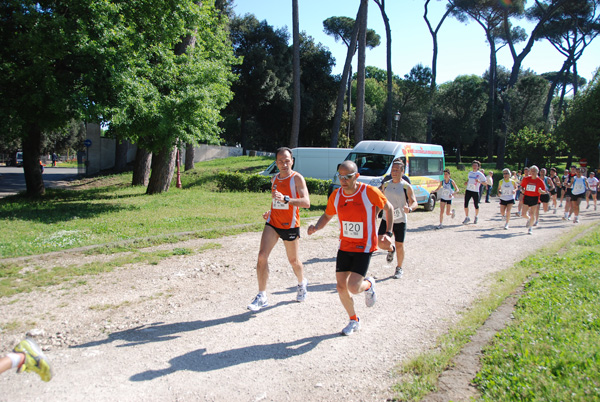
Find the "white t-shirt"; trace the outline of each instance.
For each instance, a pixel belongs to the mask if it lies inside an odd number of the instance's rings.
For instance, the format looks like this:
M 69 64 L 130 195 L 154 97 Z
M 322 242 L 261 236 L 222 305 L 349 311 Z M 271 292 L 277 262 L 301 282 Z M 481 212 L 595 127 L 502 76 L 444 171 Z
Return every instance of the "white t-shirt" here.
M 407 223 L 407 215 L 404 211 L 404 207 L 407 203 L 406 195 L 404 189 L 411 185 L 409 183 L 401 179 L 399 183 L 395 183 L 392 181 L 384 182 L 383 191 L 384 194 L 388 200 L 392 205 L 394 209 L 394 223 Z M 386 220 L 386 216 L 385 211 L 383 215 L 383 220 Z
M 470 191 L 475 192 L 479 192 L 479 187 L 480 189 L 481 183 L 486 183 L 486 178 L 484 174 L 479 171 L 473 172 L 472 170 L 468 175 L 467 190 Z
M 510 180 L 506 181 L 502 179 L 499 184 L 499 189 L 500 199 L 504 201 L 507 201 L 514 200 L 515 196 L 516 195 L 512 192 L 517 188 L 517 186 L 516 182 L 512 179 L 508 179 Z
M 598 178 L 594 177 L 588 177 L 587 180 L 589 186 L 591 191 L 597 191 L 598 184 L 599 182 Z

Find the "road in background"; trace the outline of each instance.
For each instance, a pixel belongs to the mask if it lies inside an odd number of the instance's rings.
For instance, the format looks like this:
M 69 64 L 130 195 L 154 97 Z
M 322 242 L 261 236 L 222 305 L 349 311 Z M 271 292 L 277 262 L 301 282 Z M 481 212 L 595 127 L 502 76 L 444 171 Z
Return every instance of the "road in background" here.
M 0 198 L 15 194 L 26 190 L 25 179 L 23 169 L 22 167 L 0 167 Z M 46 188 L 55 187 L 61 182 L 75 179 L 78 174 L 78 168 L 49 167 L 45 167 L 43 175 L 44 184 Z

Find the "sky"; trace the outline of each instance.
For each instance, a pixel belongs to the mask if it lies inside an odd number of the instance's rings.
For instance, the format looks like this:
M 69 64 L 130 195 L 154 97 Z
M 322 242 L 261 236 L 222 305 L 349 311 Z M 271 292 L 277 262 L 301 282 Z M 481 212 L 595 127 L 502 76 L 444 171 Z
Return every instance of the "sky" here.
M 473 74 L 482 76 L 489 66 L 489 49 L 483 28 L 474 21 L 464 24 L 449 16 L 444 22 L 438 34 L 439 51 L 437 64 L 438 70 L 437 84 L 454 80 L 458 75 Z M 390 21 L 392 36 L 392 67 L 394 74 L 404 77 L 418 63 L 431 67 L 433 42 L 423 17 L 425 0 L 387 0 L 386 11 Z M 332 16 L 346 16 L 355 19 L 360 0 L 299 0 L 299 19 L 300 29 L 328 48 L 336 60 L 336 65 L 333 70 L 333 74 L 341 74 L 346 55 L 347 47 L 341 42 L 336 43 L 334 38 L 324 33 L 322 22 Z M 291 38 L 292 16 L 292 0 L 235 0 L 234 10 L 239 16 L 249 13 L 277 28 L 287 27 Z M 560 70 L 565 58 L 546 40 L 536 42 L 522 64 L 523 69 L 530 69 L 539 74 Z M 381 45 L 374 49 L 367 51 L 366 60 L 367 65 L 386 69 L 385 29 L 379 8 L 374 2 L 370 0 L 368 11 L 368 28 L 375 30 L 381 37 Z M 600 64 L 600 38 L 596 38 L 585 50 L 577 65 L 579 75 L 589 81 Z M 445 10 L 445 1 L 433 0 L 430 4 L 428 14 L 430 21 L 435 28 Z M 510 69 L 514 63 L 507 46 L 498 51 L 498 64 Z M 533 28 L 532 24 L 524 20 L 516 22 L 529 33 Z M 516 45 L 518 53 L 523 46 Z M 356 71 L 356 56 L 353 69 Z

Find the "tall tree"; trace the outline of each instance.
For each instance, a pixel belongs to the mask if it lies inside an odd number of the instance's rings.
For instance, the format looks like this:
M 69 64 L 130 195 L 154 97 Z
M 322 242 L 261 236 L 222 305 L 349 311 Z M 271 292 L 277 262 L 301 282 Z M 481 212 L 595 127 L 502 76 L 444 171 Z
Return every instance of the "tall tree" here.
M 434 29 L 428 17 L 428 10 L 431 0 L 426 0 L 424 4 L 424 13 L 423 17 L 428 27 L 430 33 L 432 37 L 433 45 L 432 68 L 431 66 L 432 76 L 430 87 L 430 109 L 427 118 L 427 129 L 426 142 L 431 144 L 432 136 L 432 122 L 434 99 L 436 93 L 437 81 L 437 67 L 438 45 L 438 34 L 442 24 L 455 7 L 453 1 L 449 0 L 446 11 L 445 12 Z
M 360 4 L 356 20 L 346 17 L 331 17 L 325 20 L 323 23 L 325 33 L 333 36 L 336 41 L 341 40 L 347 45 L 347 53 L 338 92 L 331 136 L 330 147 L 337 147 L 338 143 L 339 132 L 344 106 L 344 97 L 348 87 L 348 102 L 350 102 L 351 74 L 351 66 L 352 60 L 357 49 L 359 21 L 359 18 L 362 12 L 363 3 Z M 367 46 L 372 49 L 380 44 L 380 36 L 374 31 L 368 28 L 367 33 Z M 347 104 L 350 112 L 350 103 Z
M 390 22 L 385 9 L 385 0 L 374 0 L 379 7 L 384 22 L 386 33 L 386 57 L 387 79 L 387 90 L 386 113 L 386 126 L 387 140 L 391 142 L 392 134 L 393 106 L 393 85 L 392 62 L 392 40 Z
M 292 0 L 293 28 L 293 111 L 292 126 L 289 145 L 291 149 L 298 146 L 298 142 L 300 129 L 301 95 L 300 91 L 301 85 L 300 53 L 300 43 L 299 20 L 298 0 Z
M 510 78 L 508 84 L 508 89 L 512 88 L 517 82 L 523 61 L 527 55 L 531 52 L 535 40 L 539 39 L 541 32 L 543 26 L 550 17 L 555 14 L 560 7 L 568 0 L 551 0 L 544 2 L 537 0 L 528 13 L 533 13 L 537 10 L 540 10 L 538 22 L 533 29 L 523 49 L 518 54 L 515 45 L 515 41 L 511 34 L 511 24 L 508 19 L 514 15 L 520 15 L 524 13 L 525 0 L 514 0 L 511 4 L 507 5 L 503 13 L 503 22 L 502 24 L 513 61 Z M 497 169 L 503 168 L 508 130 L 508 123 L 506 120 L 510 115 L 510 101 L 504 98 L 503 107 L 503 121 L 501 127 L 502 132 L 499 139 L 498 154 L 496 165 Z
M 355 143 L 358 143 L 364 139 L 364 122 L 365 100 L 365 79 L 366 57 L 367 20 L 368 14 L 368 0 L 361 0 L 361 14 L 358 20 L 360 20 L 358 36 L 358 54 L 357 77 L 357 98 L 356 107 L 355 130 L 354 135 Z

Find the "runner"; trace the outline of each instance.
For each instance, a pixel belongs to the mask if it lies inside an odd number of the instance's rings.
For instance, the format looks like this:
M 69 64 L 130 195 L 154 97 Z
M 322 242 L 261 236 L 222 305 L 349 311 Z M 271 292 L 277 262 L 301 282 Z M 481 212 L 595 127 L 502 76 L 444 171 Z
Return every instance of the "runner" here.
M 12 368 L 16 368 L 18 373 L 21 373 L 27 371 L 37 373 L 43 381 L 48 382 L 52 377 L 52 372 L 51 367 L 47 359 L 41 349 L 33 339 L 27 338 L 20 342 L 13 350 L 13 352 L 8 354 L 0 359 L 0 374 Z
M 503 179 L 499 182 L 498 187 L 498 192 L 500 199 L 500 212 L 502 216 L 503 220 L 506 220 L 504 227 L 505 230 L 509 229 L 510 213 L 511 209 L 515 202 L 515 196 L 518 186 L 516 182 L 511 178 L 510 169 L 503 169 Z
M 394 217 L 393 206 L 378 189 L 362 183 L 357 182 L 359 175 L 356 164 L 351 161 L 345 161 L 338 167 L 338 172 L 341 188 L 337 189 L 330 195 L 325 212 L 319 219 L 315 225 L 310 225 L 307 232 L 310 235 L 321 229 L 337 214 L 340 225 L 340 242 L 336 260 L 336 278 L 338 295 L 342 304 L 349 316 L 350 320 L 348 324 L 342 331 L 342 335 L 349 335 L 360 329 L 360 321 L 355 310 L 352 294 L 359 294 L 365 291 L 365 300 L 367 307 L 372 307 L 376 303 L 375 280 L 371 277 L 366 277 L 372 253 L 377 249 L 377 208 L 383 209 L 386 216 L 387 225 L 384 240 L 391 241 Z
M 252 311 L 257 311 L 269 305 L 266 293 L 269 272 L 268 257 L 280 237 L 283 241 L 287 256 L 298 281 L 296 301 L 301 302 L 306 299 L 307 291 L 307 281 L 303 275 L 303 266 L 298 256 L 300 232 L 300 225 L 299 208 L 310 208 L 309 194 L 303 176 L 292 170 L 293 162 L 293 157 L 291 149 L 284 147 L 276 150 L 276 162 L 279 172 L 272 180 L 272 198 L 271 209 L 264 214 L 263 218 L 267 220 L 262 234 L 257 264 L 258 294 L 247 308 Z
M 591 195 L 593 202 L 594 210 L 597 210 L 597 192 L 599 180 L 595 177 L 594 171 L 590 172 L 587 181 L 589 189 L 587 193 L 586 194 L 586 200 L 587 204 L 586 209 L 589 209 L 590 205 L 589 198 L 590 200 L 590 195 Z
M 561 197 L 562 193 L 561 188 L 562 188 L 559 177 L 557 175 L 557 171 L 554 167 L 550 169 L 550 177 L 554 186 L 554 189 L 550 191 L 552 201 L 552 205 L 553 213 L 556 214 L 557 208 L 557 199 Z
M 546 193 L 540 195 L 540 202 L 543 208 L 544 212 L 548 212 L 550 198 L 550 194 L 551 190 L 555 190 L 552 180 L 546 175 L 547 170 L 544 168 L 540 169 L 540 173 L 539 177 L 541 178 L 545 185 L 545 189 Z M 539 222 L 539 218 L 540 208 L 537 208 L 535 221 L 534 226 L 537 226 Z
M 561 181 L 561 194 L 559 208 L 563 207 L 563 201 L 566 196 L 566 184 L 567 180 L 569 177 L 569 169 L 565 169 L 560 179 Z
M 519 202 L 516 215 L 520 217 L 522 215 L 522 211 L 524 199 L 524 192 L 523 188 L 521 184 L 524 178 L 531 176 L 530 175 L 530 169 L 526 166 L 523 170 L 523 174 L 520 179 L 519 183 L 519 195 L 518 200 Z
M 545 184 L 538 176 L 539 168 L 534 164 L 529 170 L 530 176 L 524 178 L 521 183 L 524 195 L 523 200 L 523 217 L 528 219 L 526 226 L 528 229 L 528 234 L 532 234 L 532 229 L 536 215 L 540 203 L 539 199 L 541 194 L 545 194 Z
M 565 187 L 565 202 L 564 215 L 563 220 L 570 220 L 572 213 L 573 215 L 571 198 L 572 194 L 572 180 L 576 177 L 577 171 L 577 166 L 572 165 L 567 175 L 566 180 L 564 183 Z
M 402 266 L 405 254 L 404 247 L 404 240 L 406 232 L 407 220 L 407 214 L 416 209 L 418 205 L 412 188 L 409 183 L 403 180 L 404 165 L 399 157 L 393 161 L 391 173 L 392 180 L 383 184 L 383 192 L 388 201 L 392 204 L 394 210 L 393 219 L 393 234 L 395 241 L 395 245 L 392 245 L 390 240 L 391 236 L 387 231 L 387 217 L 384 215 L 378 230 L 378 247 L 384 250 L 388 250 L 386 262 L 391 263 L 395 252 L 397 256 L 397 263 L 394 275 L 394 279 L 400 279 L 403 274 L 403 270 Z
M 493 171 L 490 170 L 488 173 L 486 180 L 486 198 L 485 203 L 490 203 L 489 199 L 490 197 L 493 186 Z
M 455 216 L 455 210 L 453 207 L 451 210 L 452 200 L 454 197 L 454 193 L 459 191 L 458 187 L 455 182 L 450 176 L 451 174 L 449 169 L 444 169 L 444 177 L 438 186 L 433 192 L 438 192 L 441 188 L 442 190 L 440 197 L 440 223 L 435 229 L 441 229 L 443 222 L 444 214 L 450 216 L 453 220 Z
M 584 170 L 583 168 L 576 168 L 576 175 L 571 182 L 571 204 L 570 214 L 573 215 L 574 213 L 574 218 L 573 223 L 579 223 L 580 202 L 584 197 L 588 188 L 588 183 L 586 179 L 582 174 Z
M 465 218 L 462 224 L 466 224 L 470 221 L 468 208 L 470 199 L 473 199 L 475 210 L 475 215 L 473 223 L 477 224 L 478 221 L 480 193 L 479 192 L 481 185 L 486 183 L 486 178 L 484 174 L 479 171 L 481 163 L 476 160 L 472 162 L 472 171 L 468 175 L 468 181 L 464 183 L 467 187 L 465 193 L 464 204 Z

